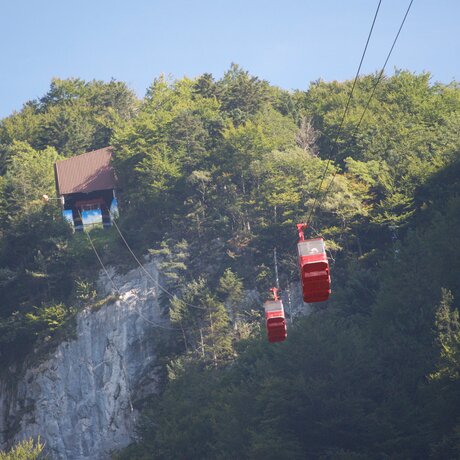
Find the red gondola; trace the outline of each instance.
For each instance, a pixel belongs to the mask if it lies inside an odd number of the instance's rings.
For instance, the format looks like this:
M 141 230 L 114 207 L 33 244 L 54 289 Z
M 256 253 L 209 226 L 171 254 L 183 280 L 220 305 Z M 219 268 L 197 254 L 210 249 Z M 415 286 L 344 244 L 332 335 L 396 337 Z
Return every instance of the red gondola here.
M 321 302 L 327 300 L 331 292 L 330 283 L 331 283 L 329 269 L 329 265 L 323 238 L 305 239 L 303 230 L 307 228 L 307 224 L 297 224 L 299 239 L 298 246 L 299 262 L 303 294 L 303 300 L 308 303 L 315 302 Z
M 269 342 L 280 342 L 285 340 L 287 336 L 287 331 L 283 305 L 282 301 L 277 296 L 278 291 L 275 287 L 271 289 L 274 296 L 274 300 L 269 300 L 264 303 L 267 333 Z

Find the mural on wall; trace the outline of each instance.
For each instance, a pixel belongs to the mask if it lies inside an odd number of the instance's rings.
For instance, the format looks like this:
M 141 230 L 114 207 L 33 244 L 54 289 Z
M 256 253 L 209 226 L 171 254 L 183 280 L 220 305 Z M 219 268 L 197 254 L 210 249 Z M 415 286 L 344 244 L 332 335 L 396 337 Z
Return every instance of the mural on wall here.
M 82 221 L 85 228 L 94 226 L 98 225 L 102 225 L 103 221 L 102 220 L 102 212 L 100 208 L 96 208 L 98 209 L 83 210 L 82 213 Z
M 118 203 L 116 198 L 114 197 L 111 203 L 110 209 L 110 213 L 113 219 L 114 218 L 118 218 L 119 216 Z
M 83 227 L 89 229 L 96 226 L 103 226 L 103 220 L 102 211 L 100 207 L 95 207 L 92 209 L 82 209 L 81 214 L 82 219 Z M 118 203 L 116 198 L 113 198 L 110 207 L 110 214 L 112 219 L 119 217 Z M 73 213 L 71 209 L 64 209 L 62 213 L 64 220 L 74 227 Z

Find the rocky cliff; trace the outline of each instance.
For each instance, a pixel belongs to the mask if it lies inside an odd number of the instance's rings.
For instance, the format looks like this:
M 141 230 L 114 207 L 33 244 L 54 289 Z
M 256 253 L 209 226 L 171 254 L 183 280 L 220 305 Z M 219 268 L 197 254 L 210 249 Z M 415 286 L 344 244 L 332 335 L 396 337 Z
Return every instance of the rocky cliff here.
M 22 377 L 13 383 L 0 380 L 0 449 L 25 438 L 40 436 L 51 458 L 75 460 L 110 458 L 110 452 L 123 447 L 131 442 L 137 415 L 135 396 L 139 399 L 158 390 L 157 363 L 155 349 L 155 337 L 162 328 L 157 326 L 167 326 L 167 319 L 161 316 L 156 285 L 139 268 L 121 276 L 114 276 L 114 281 L 120 292 L 119 300 L 110 303 L 97 310 L 88 308 L 77 315 L 76 338 L 62 343 L 40 363 L 22 372 Z M 102 296 L 109 294 L 114 287 L 106 275 L 99 280 L 99 291 Z M 145 266 L 155 280 L 159 275 L 152 262 Z
M 138 414 L 139 400 L 159 390 L 159 371 L 156 352 L 156 338 L 168 332 L 168 319 L 162 314 L 158 301 L 158 291 L 157 286 L 159 274 L 153 261 L 143 267 L 152 275 L 153 281 L 140 268 L 123 275 L 109 274 L 113 281 L 105 274 L 101 275 L 98 285 L 98 294 L 102 297 L 113 294 L 115 287 L 119 292 L 118 299 L 97 309 L 88 307 L 77 315 L 76 337 L 62 343 L 39 363 L 21 371 L 19 379 L 4 381 L 0 380 L 0 449 L 6 448 L 22 439 L 39 436 L 46 445 L 46 451 L 53 460 L 110 459 L 110 453 L 126 446 L 133 440 L 135 426 Z M 299 283 L 293 283 L 282 295 L 287 315 L 294 317 L 305 314 L 308 310 L 302 301 Z M 248 302 L 260 303 L 257 292 L 247 292 Z

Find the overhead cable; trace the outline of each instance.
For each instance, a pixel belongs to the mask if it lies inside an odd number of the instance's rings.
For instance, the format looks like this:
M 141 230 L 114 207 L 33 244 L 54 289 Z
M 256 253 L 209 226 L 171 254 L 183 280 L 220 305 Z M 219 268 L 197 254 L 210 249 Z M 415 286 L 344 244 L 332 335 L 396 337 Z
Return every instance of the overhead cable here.
M 375 23 L 378 15 L 382 0 L 379 0 L 367 39 L 354 80 L 352 86 L 340 124 L 335 137 L 331 151 L 334 151 L 337 146 L 339 137 L 350 105 L 353 94 L 366 53 L 369 42 L 372 35 Z M 310 210 L 310 212 L 306 221 L 308 225 L 313 214 L 321 191 L 321 187 L 323 183 L 332 160 L 332 156 L 330 156 L 327 162 L 321 178 L 320 183 L 316 192 L 313 204 Z
M 400 34 L 412 5 L 413 0 L 411 0 L 409 4 L 403 19 L 390 49 L 388 53 L 385 61 L 374 84 L 370 95 L 368 99 L 365 107 L 360 117 L 359 121 L 354 130 L 352 137 L 355 137 L 362 122 L 365 114 L 369 107 L 371 101 L 375 93 L 376 88 L 381 81 L 386 67 Z M 325 191 L 324 195 L 326 195 L 330 190 L 337 174 L 337 172 L 335 172 L 328 186 Z

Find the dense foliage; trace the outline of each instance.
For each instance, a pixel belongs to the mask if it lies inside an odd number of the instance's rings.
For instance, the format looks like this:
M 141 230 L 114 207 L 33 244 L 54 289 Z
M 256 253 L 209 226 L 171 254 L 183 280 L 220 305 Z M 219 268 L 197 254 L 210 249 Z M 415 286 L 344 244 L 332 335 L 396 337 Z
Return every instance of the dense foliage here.
M 458 312 L 460 239 L 457 227 L 460 223 L 460 189 L 457 183 L 457 196 L 445 203 L 435 200 L 436 209 L 425 210 L 421 220 L 426 228 L 410 231 L 404 240 L 396 243 L 378 270 L 379 286 L 374 290 L 367 269 L 353 267 L 353 276 L 345 287 L 336 286 L 340 298 L 330 310 L 305 318 L 289 329 L 288 341 L 275 347 L 258 338 L 240 342 L 237 352 L 239 356 L 232 365 L 215 369 L 194 362 L 172 375 L 163 395 L 152 401 L 140 427 L 140 444 L 129 449 L 121 458 L 239 458 L 243 459 L 364 458 L 414 458 L 452 459 L 460 456 L 460 358 L 460 325 Z M 459 178 L 460 165 L 456 165 L 456 173 Z
M 139 442 L 119 455 L 123 458 L 455 458 L 460 456 L 460 343 L 459 304 L 460 242 L 458 230 L 460 212 L 460 90 L 457 84 L 432 84 L 428 73 L 417 75 L 402 71 L 382 81 L 364 114 L 376 75 L 360 77 L 344 125 L 338 132 L 352 82 L 313 82 L 307 91 L 285 92 L 233 65 L 220 81 L 207 74 L 195 79 L 156 79 L 141 102 L 123 84 L 54 80 L 48 94 L 0 122 L 0 156 L 2 197 L 0 204 L 0 299 L 0 362 L 10 363 L 39 343 L 68 332 L 76 310 L 94 299 L 92 286 L 98 266 L 84 235 L 71 235 L 53 203 L 41 203 L 41 194 L 53 192 L 52 164 L 56 159 L 110 144 L 114 146 L 114 163 L 120 182 L 121 229 L 138 255 L 148 252 L 157 260 L 163 275 L 161 301 L 171 321 L 172 331 L 152 330 L 160 339 L 165 370 L 163 394 L 145 404 L 139 428 Z M 331 250 L 334 294 L 328 305 L 318 305 L 310 316 L 292 324 L 286 343 L 268 346 L 260 331 L 260 296 L 274 283 L 273 250 L 277 250 L 281 288 L 288 292 L 290 282 L 297 280 L 294 224 L 305 219 L 317 202 L 311 229 L 324 235 Z M 114 231 L 93 232 L 95 243 L 106 262 L 126 268 L 126 252 Z
M 49 339 L 55 337 L 58 342 L 60 333 L 70 330 L 75 307 L 84 303 L 78 292 L 78 283 L 93 279 L 97 268 L 93 263 L 93 255 L 84 238 L 73 238 L 70 229 L 62 220 L 56 201 L 43 202 L 43 195 L 56 196 L 53 165 L 56 160 L 107 145 L 115 127 L 135 114 L 138 102 L 124 83 L 116 82 L 105 83 L 97 81 L 87 83 L 78 79 L 62 80 L 54 79 L 49 91 L 43 98 L 26 103 L 23 109 L 0 122 L 0 299 L 0 368 L 3 372 L 8 364 L 19 362 L 36 342 L 52 344 Z M 110 237 L 100 234 L 100 245 L 107 245 Z
M 8 452 L 0 451 L 0 460 L 36 460 L 43 457 L 41 454 L 44 448 L 44 444 L 39 441 L 35 442 L 31 439 L 21 441 Z

